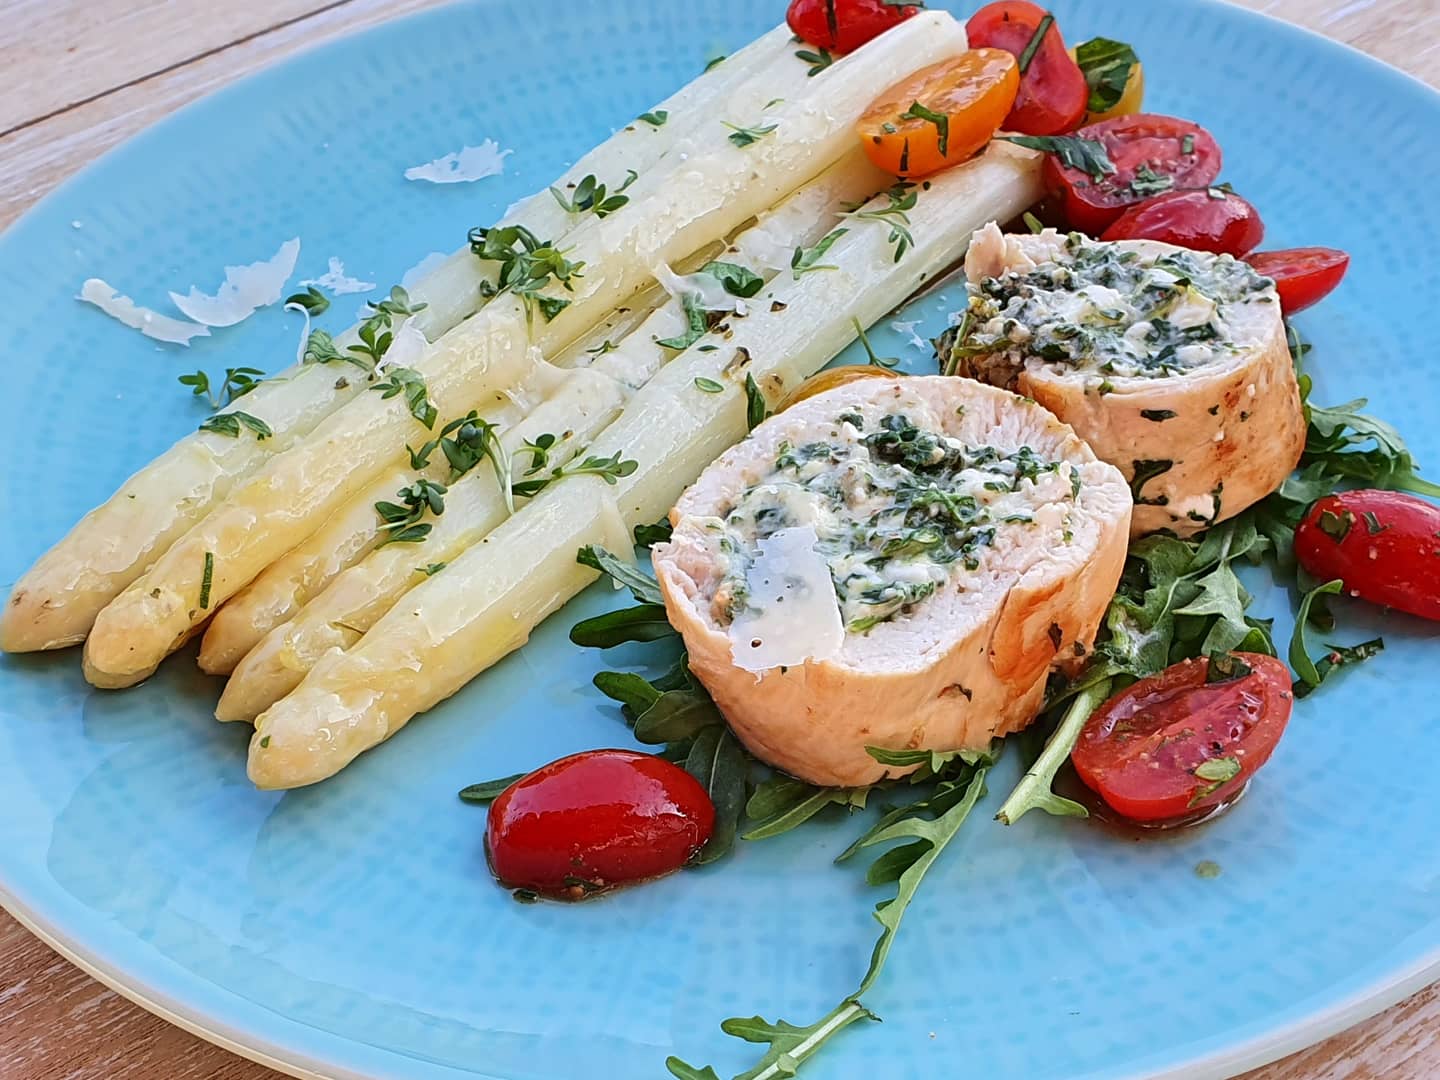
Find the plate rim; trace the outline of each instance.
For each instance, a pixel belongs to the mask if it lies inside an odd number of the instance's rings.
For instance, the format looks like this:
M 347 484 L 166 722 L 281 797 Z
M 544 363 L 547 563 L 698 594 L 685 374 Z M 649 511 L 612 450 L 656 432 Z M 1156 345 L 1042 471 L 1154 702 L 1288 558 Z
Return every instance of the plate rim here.
M 218 983 L 181 970 L 176 981 L 207 988 L 234 1001 L 265 1010 L 272 1019 L 270 1029 L 224 1021 L 214 1009 L 193 1006 L 161 988 L 164 979 L 127 972 L 125 963 L 67 933 L 63 916 L 43 914 L 40 902 L 26 902 L 0 859 L 0 906 L 26 930 L 101 985 L 168 1023 L 240 1057 L 299 1080 L 388 1080 L 408 1074 L 338 1063 L 339 1055 L 373 1055 L 373 1064 L 388 1063 L 439 1067 L 445 1075 L 462 1075 L 479 1080 L 505 1080 L 492 1074 L 428 1061 L 392 1048 L 366 1043 L 294 1019 Z M 1377 974 L 1327 1003 L 1291 1020 L 1219 1048 L 1207 1050 L 1159 1069 L 1099 1074 L 1115 1080 L 1222 1080 L 1309 1048 L 1380 1013 L 1430 985 L 1440 983 L 1440 945 Z M 0 230 L 0 243 L 16 238 L 93 171 L 141 148 L 174 121 L 243 91 L 252 81 L 296 67 L 327 51 L 336 50 L 401 24 L 446 17 L 461 8 L 485 9 L 499 0 L 447 0 L 304 45 L 285 55 L 236 76 L 141 128 L 70 174 Z M 1184 0 L 1208 16 L 1252 23 L 1322 53 L 1345 56 L 1348 62 L 1359 63 L 1400 92 L 1418 93 L 1440 107 L 1440 87 L 1356 46 L 1265 11 L 1245 7 L 1231 0 Z M 326 1044 L 328 1061 L 302 1050 L 302 1037 L 285 1045 L 274 1032 L 274 1027 L 312 1034 Z

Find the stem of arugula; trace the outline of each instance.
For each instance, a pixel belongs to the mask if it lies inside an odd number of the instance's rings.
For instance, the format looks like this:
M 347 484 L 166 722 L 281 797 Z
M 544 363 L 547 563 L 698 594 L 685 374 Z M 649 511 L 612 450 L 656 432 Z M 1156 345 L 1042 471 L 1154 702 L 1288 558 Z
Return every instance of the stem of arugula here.
M 1032 809 L 1043 809 L 1050 813 L 1075 814 L 1077 809 L 1083 814 L 1083 807 L 1054 795 L 1050 788 L 1054 777 L 1073 749 L 1086 722 L 1095 710 L 1110 694 L 1111 680 L 1105 679 L 1083 690 L 1075 697 L 1061 722 L 1047 743 L 1041 755 L 1022 778 L 995 816 L 1003 824 L 1012 825 Z

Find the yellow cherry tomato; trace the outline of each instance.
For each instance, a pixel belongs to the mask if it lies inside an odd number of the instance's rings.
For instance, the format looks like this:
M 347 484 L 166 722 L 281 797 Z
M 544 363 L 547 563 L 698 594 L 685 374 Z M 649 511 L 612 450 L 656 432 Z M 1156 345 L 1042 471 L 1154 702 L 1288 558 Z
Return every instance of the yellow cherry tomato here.
M 804 381 L 782 400 L 778 411 L 783 411 L 793 405 L 824 392 L 849 383 L 868 378 L 885 378 L 894 379 L 905 378 L 902 374 L 871 364 L 859 365 L 848 365 L 824 370 Z
M 1143 64 L 1137 61 L 1131 68 L 1123 91 L 1119 100 L 1110 109 L 1097 112 L 1087 112 L 1084 122 L 1087 125 L 1121 116 L 1139 114 L 1142 110 L 1144 91 L 1144 81 Z M 1069 51 L 1072 57 L 1076 59 L 1077 47 L 1071 47 Z
M 867 155 L 876 166 L 901 178 L 920 177 L 968 160 L 988 143 L 1008 114 L 1018 91 L 1020 79 L 1017 62 L 1010 53 L 997 49 L 976 49 L 922 69 L 883 92 L 858 120 L 857 131 Z

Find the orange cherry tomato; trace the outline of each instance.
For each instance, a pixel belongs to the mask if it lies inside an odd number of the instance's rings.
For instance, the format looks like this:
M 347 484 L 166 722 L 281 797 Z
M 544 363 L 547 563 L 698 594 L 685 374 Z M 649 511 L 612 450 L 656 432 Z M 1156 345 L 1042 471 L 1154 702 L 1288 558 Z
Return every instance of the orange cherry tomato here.
M 969 159 L 989 142 L 1011 109 L 1020 85 L 1017 61 L 1010 53 L 997 49 L 976 49 L 922 69 L 884 92 L 860 118 L 857 129 L 866 152 L 876 166 L 901 178 L 924 176 Z
M 846 365 L 824 370 L 801 383 L 782 401 L 777 411 L 782 411 L 802 401 L 848 383 L 871 378 L 904 378 L 903 374 L 870 364 L 862 365 Z

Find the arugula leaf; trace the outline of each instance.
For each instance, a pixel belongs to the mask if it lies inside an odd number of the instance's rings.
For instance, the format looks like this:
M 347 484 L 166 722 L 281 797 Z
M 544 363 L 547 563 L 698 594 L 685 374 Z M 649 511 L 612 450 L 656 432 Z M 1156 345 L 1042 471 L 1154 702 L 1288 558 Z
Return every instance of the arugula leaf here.
M 663 597 L 654 579 L 636 567 L 598 545 L 589 545 L 578 550 L 576 561 L 611 577 L 616 583 L 629 589 L 638 602 L 663 606 Z
M 1074 135 L 1054 136 L 999 136 L 1000 141 L 1006 141 L 1016 145 L 1056 155 L 1064 166 L 1084 172 L 1096 183 L 1107 177 L 1119 171 L 1110 159 L 1104 144 L 1099 141 Z
M 745 802 L 750 769 L 750 758 L 716 712 L 718 722 L 697 732 L 683 766 L 705 789 L 715 808 L 714 825 L 710 839 L 695 859 L 698 864 L 704 865 L 723 857 L 733 846 Z
M 1076 46 L 1074 55 L 1090 89 L 1087 111 L 1094 114 L 1107 112 L 1119 103 L 1135 66 L 1139 64 L 1139 58 L 1130 45 L 1101 37 L 1097 37 Z
M 746 817 L 755 823 L 742 834 L 743 840 L 761 840 L 780 835 L 802 825 L 829 805 L 845 805 L 855 808 L 864 808 L 866 789 L 819 788 L 787 776 L 778 775 L 758 786 L 746 805 Z
M 579 622 L 572 627 L 569 637 L 572 643 L 584 647 L 609 648 L 628 642 L 650 642 L 677 635 L 667 618 L 664 605 L 646 603 L 610 612 Z
M 656 544 L 670 541 L 672 533 L 672 527 L 668 519 L 664 518 L 653 524 L 635 526 L 633 532 L 637 547 L 652 547 Z
M 758 1016 L 726 1019 L 720 1026 L 726 1033 L 749 1042 L 769 1045 L 769 1050 L 754 1067 L 736 1076 L 733 1080 L 772 1080 L 791 1076 L 832 1037 L 857 1020 L 864 1019 L 879 1021 L 877 1017 L 857 1001 L 848 998 L 819 1021 L 802 1029 L 781 1019 L 771 1023 Z M 686 1080 L 719 1080 L 712 1067 L 698 1069 L 671 1055 L 665 1064 L 673 1076 Z
M 1299 605 L 1288 653 L 1290 664 L 1307 693 L 1319 687 L 1324 679 L 1309 654 L 1306 637 L 1312 605 L 1322 596 L 1341 594 L 1344 584 L 1339 578 L 1319 585 L 1303 594 Z
M 467 786 L 458 792 L 458 796 L 462 801 L 483 805 L 492 802 L 515 782 L 525 777 L 528 773 L 518 773 L 503 778 L 481 782 Z
M 710 696 L 702 690 L 683 689 L 665 692 L 639 716 L 634 725 L 634 733 L 637 740 L 649 744 L 660 744 L 686 741 L 694 738 L 707 728 L 725 723 Z
M 1055 776 L 1068 759 L 1087 720 L 1111 692 L 1111 680 L 1105 679 L 1086 687 L 1077 694 L 1037 760 L 1027 771 L 995 816 L 1002 824 L 1013 825 L 1032 809 L 1040 809 L 1052 815 L 1088 817 L 1088 811 L 1081 804 L 1054 794 L 1052 787 Z

